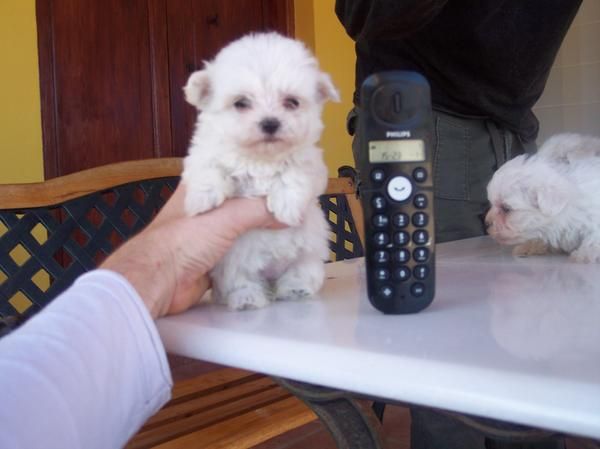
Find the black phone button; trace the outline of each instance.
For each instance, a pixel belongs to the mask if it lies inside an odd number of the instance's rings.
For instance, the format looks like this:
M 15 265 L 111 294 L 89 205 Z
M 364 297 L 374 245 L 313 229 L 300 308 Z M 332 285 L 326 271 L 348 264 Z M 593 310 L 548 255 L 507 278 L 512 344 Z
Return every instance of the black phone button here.
M 413 233 L 413 240 L 416 244 L 420 245 L 425 244 L 428 242 L 429 238 L 428 232 L 425 230 L 418 230 Z
M 412 175 L 414 180 L 417 182 L 421 183 L 426 181 L 427 177 L 427 172 L 425 168 L 421 167 L 416 167 L 413 171 Z
M 413 276 L 417 279 L 419 280 L 423 280 L 427 278 L 429 274 L 429 267 L 426 265 L 417 265 L 413 270 Z
M 409 279 L 411 274 L 409 268 L 404 266 L 397 268 L 394 271 L 394 278 L 398 281 L 403 282 Z
M 382 250 L 378 250 L 377 252 L 376 250 L 373 257 L 375 262 L 379 264 L 383 264 L 389 262 L 390 258 L 390 254 L 386 251 Z
M 404 249 L 399 249 L 394 253 L 394 257 L 395 261 L 400 263 L 404 263 L 408 262 L 409 259 L 410 261 L 410 253 L 408 250 Z
M 384 197 L 380 195 L 378 195 L 373 197 L 371 202 L 372 206 L 375 210 L 381 210 L 385 209 L 386 205 L 386 201 Z
M 385 174 L 384 170 L 380 169 L 373 169 L 371 172 L 371 177 L 372 181 L 376 183 L 380 183 L 384 181 L 385 179 Z
M 393 216 L 393 224 L 398 228 L 402 228 L 406 227 L 409 223 L 409 217 L 407 214 L 403 213 L 399 213 Z
M 428 222 L 428 216 L 426 213 L 422 212 L 416 212 L 412 217 L 412 222 L 415 227 L 423 227 L 427 226 Z
M 416 195 L 415 196 L 413 202 L 414 206 L 419 209 L 424 209 L 426 208 L 428 204 L 428 200 L 426 195 L 421 193 Z
M 413 258 L 418 262 L 423 263 L 421 262 L 426 262 L 429 257 L 429 251 L 428 249 L 423 247 L 424 248 L 416 248 L 413 252 Z
M 417 282 L 412 285 L 410 290 L 413 296 L 417 297 L 421 297 L 425 292 L 425 288 L 424 284 Z
M 410 240 L 410 236 L 407 232 L 401 231 L 394 234 L 394 242 L 399 245 L 403 246 L 408 244 Z
M 379 281 L 384 281 L 389 279 L 390 275 L 390 273 L 388 269 L 383 268 L 379 268 L 374 271 L 375 278 Z
M 388 216 L 380 214 L 373 216 L 373 225 L 377 228 L 384 228 L 388 226 L 389 220 Z
M 375 245 L 380 247 L 388 244 L 390 240 L 389 235 L 386 233 L 379 232 L 379 233 L 374 234 L 373 238 Z
M 379 296 L 384 299 L 389 299 L 393 297 L 394 291 L 392 287 L 388 285 L 383 285 L 379 290 Z

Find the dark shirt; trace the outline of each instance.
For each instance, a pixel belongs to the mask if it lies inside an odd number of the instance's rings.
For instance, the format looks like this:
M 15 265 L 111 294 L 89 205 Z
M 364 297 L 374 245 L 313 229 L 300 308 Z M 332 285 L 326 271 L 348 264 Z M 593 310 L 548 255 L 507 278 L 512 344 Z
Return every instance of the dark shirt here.
M 539 124 L 531 109 L 543 92 L 551 67 L 564 37 L 580 5 L 582 0 L 336 0 L 336 12 L 347 32 L 356 41 L 356 92 L 366 77 L 375 72 L 395 69 L 416 70 L 423 74 L 430 82 L 434 107 L 461 115 L 487 117 L 519 134 L 524 141 L 534 140 L 537 136 Z

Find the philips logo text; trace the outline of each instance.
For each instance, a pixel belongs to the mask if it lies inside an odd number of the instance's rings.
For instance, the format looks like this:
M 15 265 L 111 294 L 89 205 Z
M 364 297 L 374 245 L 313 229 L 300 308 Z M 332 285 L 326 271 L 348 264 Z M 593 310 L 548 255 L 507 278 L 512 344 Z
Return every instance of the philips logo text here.
M 404 130 L 402 131 L 387 131 L 386 133 L 386 137 L 389 138 L 410 138 L 412 133 L 408 130 Z

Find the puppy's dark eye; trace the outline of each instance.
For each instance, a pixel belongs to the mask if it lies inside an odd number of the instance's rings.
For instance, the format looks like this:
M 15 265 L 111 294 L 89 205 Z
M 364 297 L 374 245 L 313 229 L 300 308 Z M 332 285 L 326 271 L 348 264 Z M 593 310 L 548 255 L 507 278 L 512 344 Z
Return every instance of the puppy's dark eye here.
M 507 214 L 511 212 L 512 210 L 512 208 L 504 203 L 499 206 L 500 210 L 505 214 Z
M 300 103 L 298 99 L 294 97 L 286 97 L 284 100 L 283 105 L 286 109 L 290 110 L 294 110 L 298 108 L 300 104 Z
M 245 110 L 250 109 L 251 105 L 251 104 L 250 100 L 244 97 L 243 97 L 236 100 L 233 105 L 238 110 Z

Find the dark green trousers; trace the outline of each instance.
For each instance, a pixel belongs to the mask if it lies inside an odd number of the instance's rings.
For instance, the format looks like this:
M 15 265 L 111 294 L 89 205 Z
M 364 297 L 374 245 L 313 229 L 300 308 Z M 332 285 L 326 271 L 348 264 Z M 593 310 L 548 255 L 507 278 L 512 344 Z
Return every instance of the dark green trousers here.
M 434 128 L 433 169 L 435 196 L 435 218 L 437 243 L 485 235 L 484 217 L 488 207 L 486 187 L 497 168 L 511 158 L 526 152 L 535 152 L 535 142 L 523 143 L 518 136 L 488 119 L 466 117 L 435 110 L 433 114 Z M 500 448 L 557 449 L 564 448 L 564 441 L 556 439 L 523 443 L 507 441 L 495 441 L 485 434 L 453 418 L 426 408 L 412 407 L 411 412 L 411 449 L 467 449 Z M 353 134 L 357 114 L 352 110 L 348 117 L 348 131 Z M 357 139 L 353 140 L 353 149 L 355 160 L 358 150 Z

